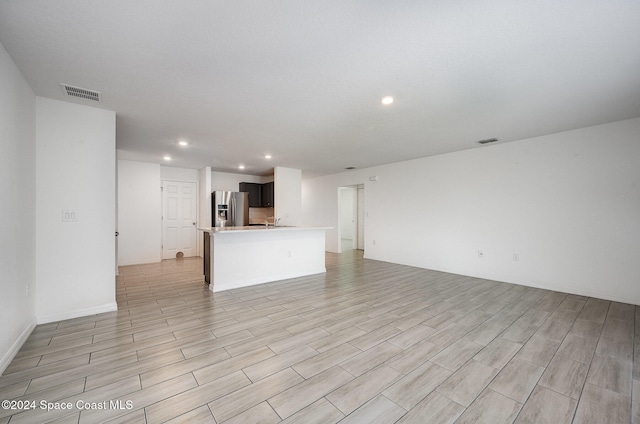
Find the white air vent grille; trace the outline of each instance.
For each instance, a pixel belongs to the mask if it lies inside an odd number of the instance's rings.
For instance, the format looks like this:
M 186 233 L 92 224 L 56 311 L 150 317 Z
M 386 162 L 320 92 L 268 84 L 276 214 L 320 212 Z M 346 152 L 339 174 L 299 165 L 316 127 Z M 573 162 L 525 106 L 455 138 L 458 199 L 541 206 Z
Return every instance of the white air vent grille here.
M 100 99 L 101 92 L 90 90 L 61 83 L 61 85 L 66 95 L 85 99 L 98 102 L 101 102 L 101 97 Z

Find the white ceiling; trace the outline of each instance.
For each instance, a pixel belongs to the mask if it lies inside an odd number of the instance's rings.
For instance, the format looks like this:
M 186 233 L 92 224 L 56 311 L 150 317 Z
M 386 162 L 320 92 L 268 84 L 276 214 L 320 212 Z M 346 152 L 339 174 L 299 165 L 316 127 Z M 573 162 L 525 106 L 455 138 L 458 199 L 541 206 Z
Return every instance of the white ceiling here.
M 162 163 L 164 154 L 173 156 L 170 166 L 238 172 L 237 166 L 244 163 L 248 174 L 267 174 L 273 166 L 300 168 L 306 177 L 343 171 L 346 166 L 365 167 L 471 148 L 482 148 L 474 141 L 494 137 L 505 142 L 640 116 L 640 3 L 636 0 L 437 1 L 421 0 L 390 1 L 370 0 L 143 0 L 1 0 L 0 5 L 0 40 L 37 95 L 109 109 L 117 112 L 117 145 L 119 158 Z M 102 104 L 64 96 L 60 82 L 102 92 Z M 397 101 L 391 106 L 382 106 L 379 99 L 392 94 Z M 191 143 L 187 149 L 176 145 L 181 138 Z M 262 157 L 267 153 L 274 155 L 270 161 Z

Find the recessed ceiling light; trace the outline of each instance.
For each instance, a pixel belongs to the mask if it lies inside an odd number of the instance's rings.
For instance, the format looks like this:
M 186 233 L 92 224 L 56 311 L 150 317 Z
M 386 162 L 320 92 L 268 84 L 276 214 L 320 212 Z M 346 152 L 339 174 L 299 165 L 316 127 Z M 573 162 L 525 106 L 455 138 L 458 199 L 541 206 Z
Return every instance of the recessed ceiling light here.
M 179 145 L 185 147 L 183 146 L 188 146 L 188 142 L 183 140 L 182 140 L 178 142 Z
M 272 157 L 272 156 L 268 154 L 263 157 L 266 159 L 271 159 Z
M 170 161 L 172 158 L 169 156 L 165 156 L 162 158 L 166 161 Z
M 394 102 L 394 98 L 391 96 L 386 96 L 381 99 L 381 103 L 384 105 L 389 105 L 393 103 Z
M 239 165 L 238 168 L 241 169 L 245 169 L 245 166 L 243 165 Z

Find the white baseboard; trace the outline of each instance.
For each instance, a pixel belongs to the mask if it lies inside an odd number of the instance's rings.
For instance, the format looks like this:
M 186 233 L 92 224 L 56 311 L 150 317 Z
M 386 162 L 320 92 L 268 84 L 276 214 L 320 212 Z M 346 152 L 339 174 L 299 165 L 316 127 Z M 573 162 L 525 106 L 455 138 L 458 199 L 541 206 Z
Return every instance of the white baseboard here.
M 154 264 L 161 263 L 163 259 L 161 255 L 157 255 L 157 256 L 145 258 L 141 258 L 130 260 L 126 260 L 118 261 L 117 267 L 126 266 L 139 265 Z
M 37 315 L 37 324 L 43 324 L 75 318 L 92 315 L 108 312 L 117 311 L 117 303 L 113 302 L 104 305 L 72 311 L 61 313 L 57 313 L 41 315 Z
M 35 317 L 23 331 L 10 348 L 5 354 L 0 361 L 0 375 L 4 372 L 19 351 L 30 335 L 36 326 L 37 322 Z

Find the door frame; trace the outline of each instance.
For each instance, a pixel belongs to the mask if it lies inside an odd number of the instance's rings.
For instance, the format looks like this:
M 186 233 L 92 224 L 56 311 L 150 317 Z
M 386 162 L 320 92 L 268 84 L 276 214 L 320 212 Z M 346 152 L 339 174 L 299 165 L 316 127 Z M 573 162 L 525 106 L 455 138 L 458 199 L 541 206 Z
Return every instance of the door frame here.
M 359 240 L 360 236 L 358 230 L 360 219 L 364 219 L 364 213 L 359 214 L 358 205 L 358 193 L 360 189 L 363 190 L 363 196 L 364 194 L 365 186 L 363 183 L 339 186 L 337 192 L 338 202 L 337 231 L 338 253 L 342 253 L 342 234 L 341 215 L 344 207 L 352 208 L 353 214 L 353 226 L 354 230 L 353 239 L 353 250 L 365 250 L 358 248 Z M 349 189 L 353 190 L 353 200 L 351 205 L 344 205 L 341 199 L 341 193 L 342 189 Z M 362 238 L 364 239 L 365 228 L 363 224 Z
M 355 188 L 356 193 L 354 197 L 355 207 L 355 249 L 364 251 L 365 247 L 364 239 L 365 229 L 365 215 L 364 211 L 365 197 L 365 188 L 364 184 L 358 184 Z M 360 226 L 362 226 L 362 231 L 360 234 Z M 360 196 L 362 196 L 362 202 L 360 202 Z

